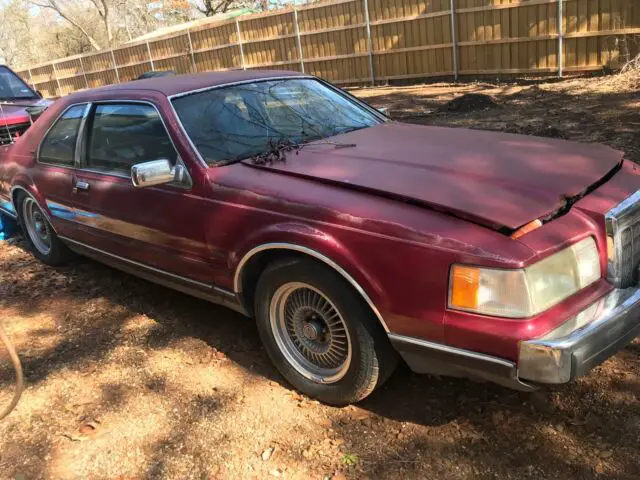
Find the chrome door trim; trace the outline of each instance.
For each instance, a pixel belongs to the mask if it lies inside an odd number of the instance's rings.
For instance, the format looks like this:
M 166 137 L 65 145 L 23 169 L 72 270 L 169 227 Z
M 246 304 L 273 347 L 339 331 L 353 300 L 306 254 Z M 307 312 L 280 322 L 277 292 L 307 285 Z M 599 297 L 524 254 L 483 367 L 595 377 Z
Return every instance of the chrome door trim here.
M 70 237 L 60 236 L 58 237 L 65 242 L 90 250 L 105 256 L 110 257 L 115 259 L 156 273 L 165 276 L 187 283 L 209 290 L 222 290 L 209 284 L 185 277 L 160 269 L 132 260 L 120 256 L 69 238 Z
M 239 297 L 242 292 L 242 271 L 247 262 L 255 255 L 263 251 L 276 249 L 296 251 L 313 257 L 323 262 L 337 272 L 351 284 L 361 296 L 373 311 L 380 323 L 388 334 L 390 331 L 380 312 L 370 297 L 358 282 L 338 264 L 328 257 L 310 248 L 294 244 L 286 243 L 268 243 L 256 247 L 252 249 L 244 255 L 238 264 L 234 276 L 234 291 Z

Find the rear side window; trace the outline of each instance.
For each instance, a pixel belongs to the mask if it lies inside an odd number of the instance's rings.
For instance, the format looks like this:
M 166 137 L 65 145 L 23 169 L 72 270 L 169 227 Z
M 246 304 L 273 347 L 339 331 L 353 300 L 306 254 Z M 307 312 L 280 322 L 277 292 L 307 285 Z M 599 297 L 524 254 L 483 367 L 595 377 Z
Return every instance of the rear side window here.
M 155 160 L 168 159 L 174 165 L 177 159 L 177 154 L 163 124 L 159 114 L 155 108 L 149 105 L 141 104 L 101 104 L 96 106 L 91 124 L 86 163 L 87 167 L 100 170 L 120 172 L 128 174 L 132 166 L 138 163 Z
M 56 122 L 47 134 L 40 147 L 39 161 L 46 163 L 67 166 L 73 166 L 77 137 L 82 118 L 86 109 L 86 105 L 76 105 L 67 110 Z

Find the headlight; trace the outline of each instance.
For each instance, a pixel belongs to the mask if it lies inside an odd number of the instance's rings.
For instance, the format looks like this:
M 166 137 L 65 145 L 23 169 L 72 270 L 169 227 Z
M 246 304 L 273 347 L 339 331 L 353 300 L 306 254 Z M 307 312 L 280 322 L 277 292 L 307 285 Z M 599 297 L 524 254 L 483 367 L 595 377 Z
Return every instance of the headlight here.
M 451 272 L 448 307 L 454 309 L 469 311 L 486 315 L 515 318 L 529 317 L 545 311 L 575 293 L 598 280 L 601 275 L 599 256 L 594 239 L 589 237 L 524 269 L 508 270 L 474 267 L 465 265 L 453 265 Z

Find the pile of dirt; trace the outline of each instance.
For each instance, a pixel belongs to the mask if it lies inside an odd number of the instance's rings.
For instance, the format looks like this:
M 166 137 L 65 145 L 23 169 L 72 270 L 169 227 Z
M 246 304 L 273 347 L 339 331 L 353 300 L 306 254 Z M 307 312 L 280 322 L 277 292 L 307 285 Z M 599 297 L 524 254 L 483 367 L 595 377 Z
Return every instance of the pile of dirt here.
M 504 131 L 508 133 L 514 133 L 519 134 L 553 138 L 568 139 L 569 136 L 553 125 L 543 124 L 534 124 L 530 123 L 520 124 L 513 123 L 505 125 Z
M 455 98 L 444 105 L 439 110 L 445 112 L 468 113 L 474 111 L 490 109 L 497 106 L 496 102 L 490 95 L 474 93 L 468 93 Z

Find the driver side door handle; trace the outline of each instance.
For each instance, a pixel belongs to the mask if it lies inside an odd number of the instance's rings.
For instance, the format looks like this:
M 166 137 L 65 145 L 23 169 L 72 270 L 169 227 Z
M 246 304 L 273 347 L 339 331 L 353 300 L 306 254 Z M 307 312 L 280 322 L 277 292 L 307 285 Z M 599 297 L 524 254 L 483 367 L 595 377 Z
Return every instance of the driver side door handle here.
M 86 192 L 90 189 L 90 185 L 87 181 L 77 180 L 75 184 L 73 189 L 73 193 L 79 193 L 77 192 L 82 191 Z

